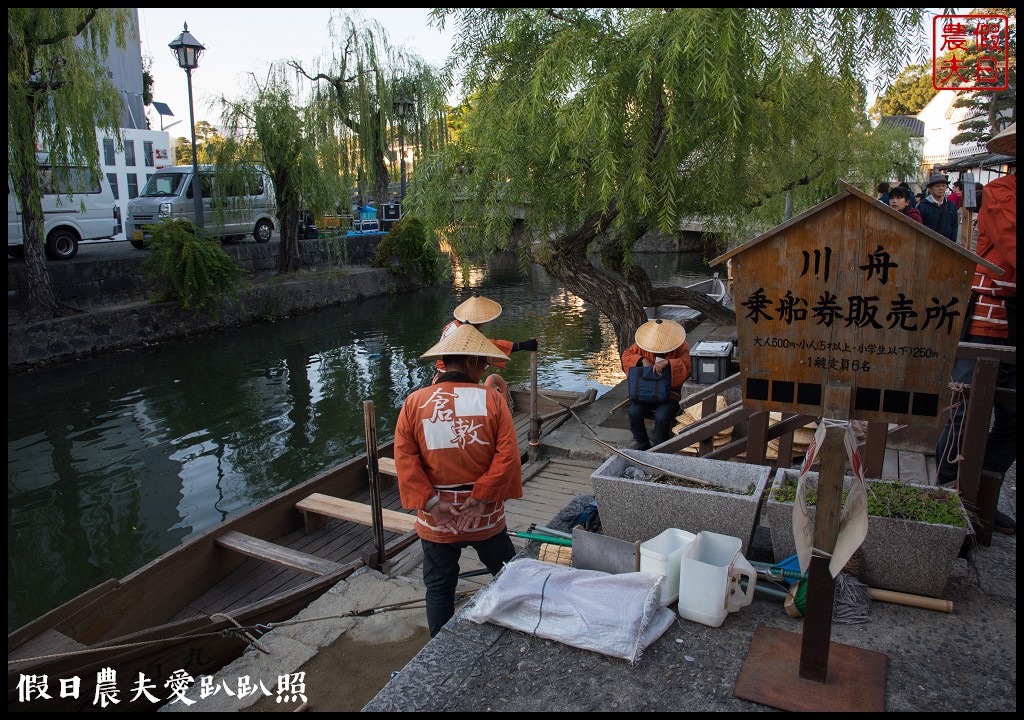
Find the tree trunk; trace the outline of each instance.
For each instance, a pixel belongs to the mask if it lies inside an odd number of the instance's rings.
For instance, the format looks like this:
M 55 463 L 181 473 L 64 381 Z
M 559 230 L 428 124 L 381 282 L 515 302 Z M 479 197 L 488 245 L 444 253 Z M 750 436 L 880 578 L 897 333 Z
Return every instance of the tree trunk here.
M 285 203 L 279 206 L 278 218 L 280 226 L 280 239 L 278 273 L 290 273 L 298 271 L 301 266 L 301 259 L 298 234 L 299 208 L 297 203 Z
M 24 320 L 32 322 L 77 314 L 77 310 L 61 302 L 56 296 L 45 255 L 43 241 L 44 223 L 41 202 L 33 203 L 29 201 L 30 196 L 41 197 L 39 174 L 35 171 L 34 157 L 27 177 L 12 177 L 22 212 L 24 257 L 26 271 L 24 277 L 26 284 L 22 289 L 21 315 Z M 34 134 L 34 125 L 28 130 Z
M 644 307 L 636 293 L 619 279 L 602 272 L 591 263 L 587 253 L 591 243 L 618 215 L 619 209 L 613 204 L 605 214 L 593 214 L 579 229 L 553 243 L 554 253 L 537 260 L 550 274 L 559 280 L 573 293 L 596 306 L 612 323 L 616 336 L 619 355 L 631 344 L 637 327 L 647 320 Z

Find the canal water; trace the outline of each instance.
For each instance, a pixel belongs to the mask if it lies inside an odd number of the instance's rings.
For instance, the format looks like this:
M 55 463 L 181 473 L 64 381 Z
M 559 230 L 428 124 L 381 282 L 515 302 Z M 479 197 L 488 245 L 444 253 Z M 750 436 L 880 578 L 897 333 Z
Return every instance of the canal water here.
M 476 291 L 501 303 L 503 314 L 483 328 L 490 337 L 512 340 L 539 339 L 538 382 L 543 387 L 604 392 L 623 380 L 610 323 L 535 265 L 524 275 L 515 258 L 496 258 L 487 264 L 462 268 L 452 286 L 366 300 L 279 321 L 248 326 L 8 377 L 8 632 L 101 582 L 125 575 L 203 530 L 365 450 L 363 400 L 373 400 L 379 441 L 390 440 L 400 406 L 407 394 L 429 382 L 433 367 L 418 356 L 436 342 L 454 307 Z M 639 255 L 655 284 L 693 284 L 712 274 L 698 253 Z M 510 384 L 526 384 L 530 374 L 529 353 L 514 354 L 503 374 Z

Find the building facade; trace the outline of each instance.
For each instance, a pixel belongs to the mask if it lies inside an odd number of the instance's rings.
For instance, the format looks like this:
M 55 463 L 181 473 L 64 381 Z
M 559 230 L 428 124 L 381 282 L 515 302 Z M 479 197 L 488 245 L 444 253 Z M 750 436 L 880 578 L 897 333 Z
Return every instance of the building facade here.
M 143 96 L 143 67 L 137 8 L 131 8 L 133 23 L 125 39 L 125 48 L 118 47 L 113 37 L 105 63 L 108 70 L 108 76 L 116 89 L 120 92 L 123 102 L 120 127 L 121 141 L 120 148 L 116 139 L 97 129 L 101 167 L 117 200 L 122 220 L 122 229 L 115 239 L 124 241 L 123 220 L 127 215 L 127 203 L 141 192 L 149 176 L 159 169 L 173 164 L 169 132 L 148 129 Z

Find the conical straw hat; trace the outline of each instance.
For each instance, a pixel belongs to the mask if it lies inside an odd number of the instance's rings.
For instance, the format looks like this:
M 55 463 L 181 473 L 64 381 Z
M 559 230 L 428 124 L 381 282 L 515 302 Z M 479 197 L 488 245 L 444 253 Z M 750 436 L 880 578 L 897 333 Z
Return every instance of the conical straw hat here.
M 686 334 L 685 329 L 675 321 L 662 319 L 655 319 L 645 323 L 638 328 L 635 334 L 635 340 L 640 349 L 656 354 L 668 353 L 682 345 L 685 340 Z
M 477 325 L 491 321 L 498 317 L 502 311 L 501 305 L 494 301 L 483 297 L 475 292 L 472 297 L 455 308 L 454 317 L 461 322 Z
M 985 145 L 990 152 L 1012 156 L 1016 156 L 1015 141 L 1015 122 L 999 133 Z
M 505 355 L 478 330 L 471 325 L 466 324 L 460 326 L 454 331 L 442 338 L 437 344 L 421 355 L 421 359 L 430 360 L 436 360 L 448 355 L 480 356 L 485 358 L 489 361 L 508 361 L 509 357 Z

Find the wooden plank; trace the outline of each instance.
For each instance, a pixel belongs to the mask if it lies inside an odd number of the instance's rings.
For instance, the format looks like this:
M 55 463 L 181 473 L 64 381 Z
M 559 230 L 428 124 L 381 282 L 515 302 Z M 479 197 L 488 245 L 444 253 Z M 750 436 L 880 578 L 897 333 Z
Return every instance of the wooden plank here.
M 934 455 L 923 455 L 926 464 L 928 477 L 928 484 L 934 486 L 938 486 L 938 470 Z
M 47 629 L 39 635 L 16 649 L 9 651 L 9 661 L 46 655 L 83 650 L 88 646 L 78 642 L 64 634 L 53 629 Z
M 397 471 L 394 458 L 384 457 L 378 457 L 378 469 L 380 474 L 386 475 L 397 478 Z
M 927 468 L 923 454 L 916 452 L 900 450 L 899 453 L 899 465 L 900 473 L 899 477 L 901 482 L 925 485 L 929 484 Z
M 369 505 L 355 502 L 318 493 L 314 493 L 296 504 L 297 508 L 305 514 L 316 514 L 356 523 L 361 525 L 372 526 L 371 509 Z M 383 513 L 383 526 L 387 531 L 404 533 L 414 529 L 417 521 L 416 516 L 384 508 Z
M 888 478 L 895 479 L 899 478 L 899 453 L 896 449 L 887 448 L 884 452 L 884 457 L 881 471 L 880 478 Z
M 216 544 L 254 558 L 286 567 L 308 575 L 321 576 L 338 570 L 342 567 L 339 563 L 292 549 L 235 531 L 230 531 L 216 538 Z

